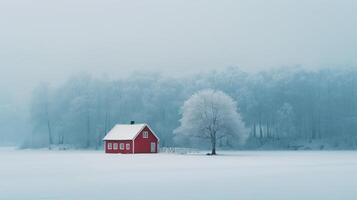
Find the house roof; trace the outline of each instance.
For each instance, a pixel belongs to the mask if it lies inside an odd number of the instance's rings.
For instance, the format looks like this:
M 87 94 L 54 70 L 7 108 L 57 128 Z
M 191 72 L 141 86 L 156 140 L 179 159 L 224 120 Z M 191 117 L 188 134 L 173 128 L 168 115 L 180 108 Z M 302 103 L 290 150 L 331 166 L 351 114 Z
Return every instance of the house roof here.
M 135 139 L 138 134 L 147 126 L 155 136 L 158 140 L 159 139 L 157 136 L 151 129 L 147 124 L 117 124 L 111 129 L 103 139 L 104 140 L 131 140 Z

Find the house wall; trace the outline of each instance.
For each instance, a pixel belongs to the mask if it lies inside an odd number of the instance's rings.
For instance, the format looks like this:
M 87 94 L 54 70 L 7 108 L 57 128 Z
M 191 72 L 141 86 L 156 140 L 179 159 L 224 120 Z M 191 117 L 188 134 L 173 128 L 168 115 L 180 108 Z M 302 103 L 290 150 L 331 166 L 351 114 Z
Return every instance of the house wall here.
M 135 139 L 134 142 L 134 149 L 135 153 L 151 153 L 151 142 L 155 142 L 156 146 L 155 152 L 153 153 L 157 153 L 158 151 L 158 140 L 151 131 L 148 127 L 145 127 L 138 135 Z M 143 138 L 143 133 L 144 131 L 148 131 L 148 138 Z
M 105 141 L 105 152 L 108 153 L 124 153 L 122 154 L 132 153 L 133 144 L 132 140 L 107 140 L 109 141 Z M 124 150 L 121 150 L 120 148 L 120 144 L 123 143 L 124 145 Z M 108 143 L 111 143 L 112 145 L 112 149 L 109 149 L 108 147 Z M 118 145 L 118 149 L 114 149 L 114 144 L 116 144 Z M 126 144 L 130 144 L 130 148 L 128 149 L 126 148 Z

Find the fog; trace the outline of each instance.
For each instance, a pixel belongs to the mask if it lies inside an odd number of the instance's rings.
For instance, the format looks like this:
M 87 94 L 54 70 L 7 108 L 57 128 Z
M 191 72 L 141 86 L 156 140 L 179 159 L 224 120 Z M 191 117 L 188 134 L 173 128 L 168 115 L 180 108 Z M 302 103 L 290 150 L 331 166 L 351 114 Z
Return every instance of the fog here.
M 43 0 L 1 0 L 0 5 L 0 112 L 8 118 L 10 114 L 16 113 L 22 117 L 30 115 L 28 111 L 33 89 L 39 84 L 44 82 L 54 87 L 61 87 L 73 75 L 88 74 L 101 79 L 117 80 L 123 77 L 131 77 L 133 72 L 138 71 L 146 73 L 161 73 L 167 77 L 185 77 L 204 72 L 208 73 L 214 70 L 220 71 L 229 67 L 237 67 L 247 72 L 257 72 L 279 68 L 299 66 L 307 70 L 356 66 L 357 40 L 356 36 L 357 15 L 355 11 L 357 2 L 350 0 L 333 1 L 319 0 L 310 1 L 278 0 L 269 1 L 259 0 L 246 1 L 240 0 L 231 1 L 177 0 L 169 1 L 161 0 L 139 1 L 120 0 L 116 1 L 82 0 L 47 1 Z M 17 115 L 10 121 L 15 124 L 26 123 L 20 120 Z M 17 130 L 6 129 L 6 133 L 18 138 L 11 133 Z M 2 142 L 9 136 L 3 136 Z
M 76 72 L 87 71 L 94 74 L 103 74 L 119 76 L 133 70 L 159 70 L 172 74 L 233 66 L 239 66 L 248 70 L 265 69 L 269 67 L 302 65 L 309 67 L 318 67 L 340 65 L 355 65 L 357 61 L 354 53 L 357 49 L 356 26 L 357 22 L 356 1 L 347 0 L 337 1 L 316 0 L 312 1 L 277 0 L 269 1 L 260 0 L 246 1 L 239 0 L 231 1 L 176 0 L 126 1 L 72 0 L 56 1 L 34 0 L 2 0 L 0 4 L 0 45 L 1 85 L 10 85 L 21 92 L 25 92 L 39 81 L 59 82 Z

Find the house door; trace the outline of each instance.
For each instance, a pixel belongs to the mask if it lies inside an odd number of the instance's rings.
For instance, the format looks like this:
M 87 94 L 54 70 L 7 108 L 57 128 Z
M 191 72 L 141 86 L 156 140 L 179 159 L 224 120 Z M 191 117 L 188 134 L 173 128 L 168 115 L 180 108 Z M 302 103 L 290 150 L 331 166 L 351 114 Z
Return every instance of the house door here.
M 155 142 L 151 142 L 151 153 L 155 153 L 156 151 L 156 143 Z

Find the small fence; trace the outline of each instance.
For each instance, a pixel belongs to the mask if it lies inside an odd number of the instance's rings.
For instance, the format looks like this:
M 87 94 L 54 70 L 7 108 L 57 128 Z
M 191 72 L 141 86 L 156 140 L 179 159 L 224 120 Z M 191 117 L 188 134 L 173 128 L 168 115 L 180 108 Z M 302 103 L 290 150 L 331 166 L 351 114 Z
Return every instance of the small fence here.
M 159 152 L 162 153 L 180 154 L 196 154 L 200 153 L 200 151 L 196 149 L 188 148 L 169 147 L 161 147 Z

